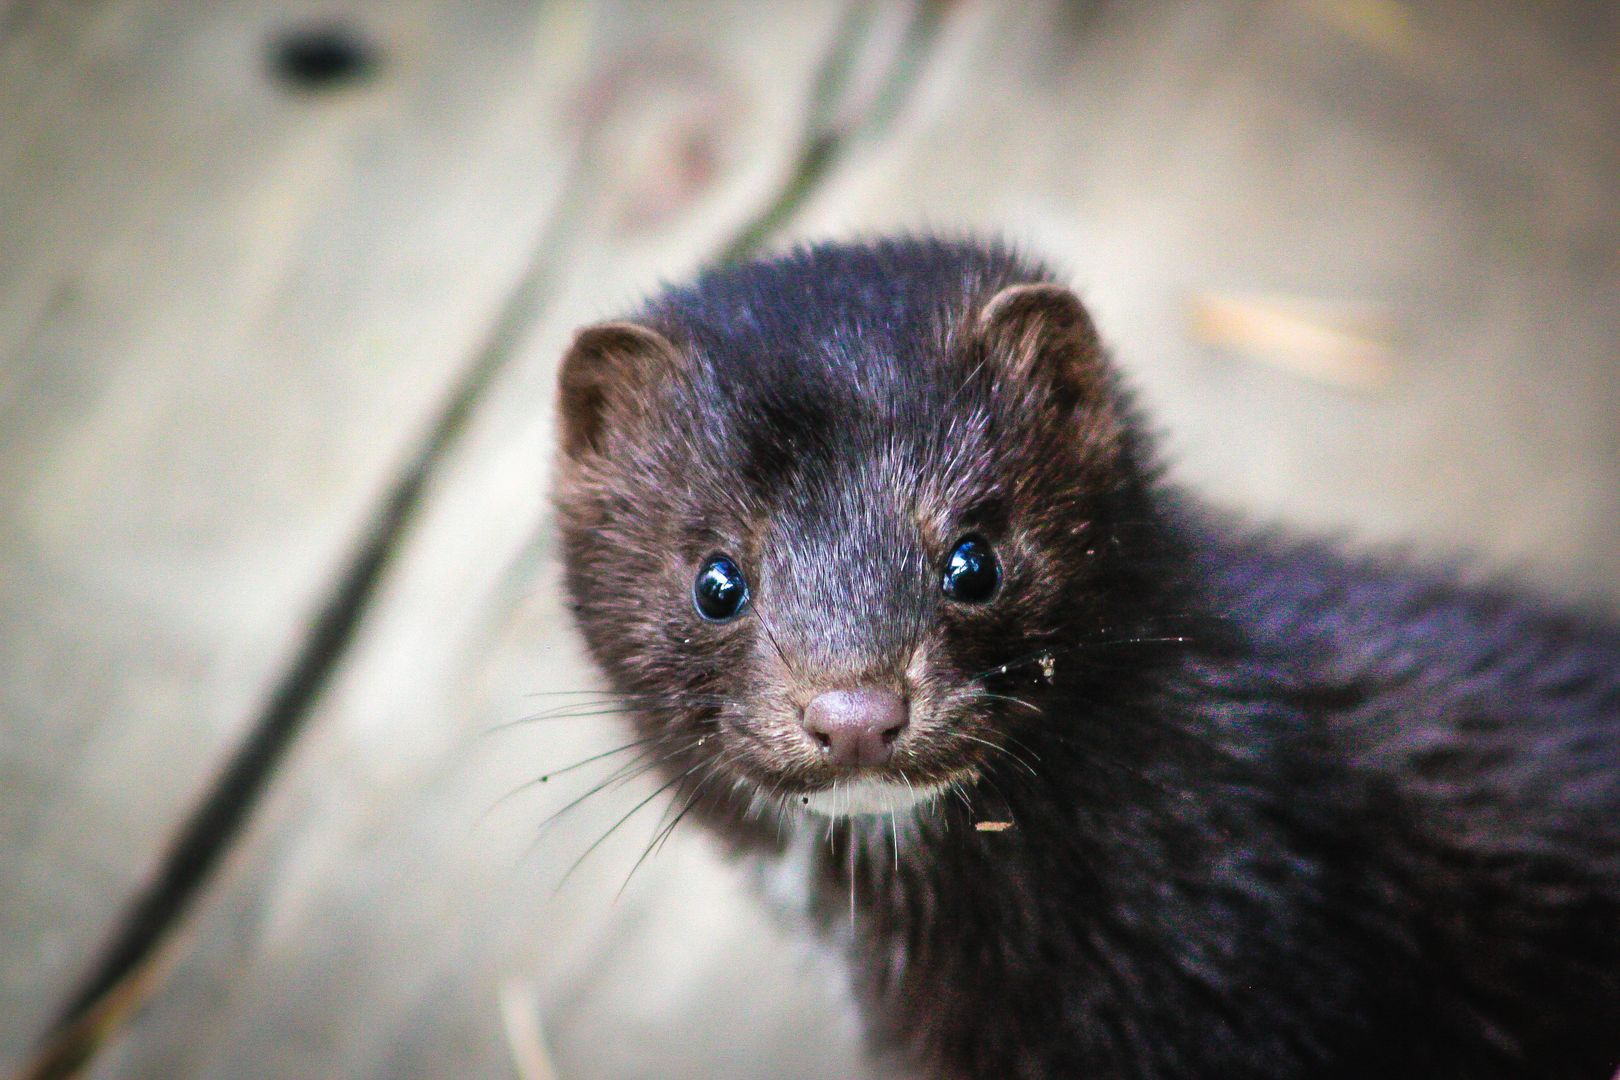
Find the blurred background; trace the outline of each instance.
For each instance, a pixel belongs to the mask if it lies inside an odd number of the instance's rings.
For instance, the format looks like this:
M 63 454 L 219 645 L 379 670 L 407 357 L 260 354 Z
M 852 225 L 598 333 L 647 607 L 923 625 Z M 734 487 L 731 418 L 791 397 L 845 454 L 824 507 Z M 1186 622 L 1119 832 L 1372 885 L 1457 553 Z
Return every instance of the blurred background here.
M 866 1077 L 838 962 L 756 901 L 746 875 L 684 829 L 630 875 L 665 810 L 648 785 L 614 783 L 620 756 L 557 772 L 626 738 L 579 693 L 597 685 L 563 617 L 546 501 L 554 366 L 574 326 L 613 315 L 703 263 L 815 238 L 926 228 L 1006 235 L 1061 266 L 1085 298 L 1164 436 L 1174 478 L 1256 518 L 1515 577 L 1597 611 L 1620 603 L 1620 7 L 1595 0 L 1211 0 L 1207 2 L 685 2 L 0 0 L 0 1077 Z

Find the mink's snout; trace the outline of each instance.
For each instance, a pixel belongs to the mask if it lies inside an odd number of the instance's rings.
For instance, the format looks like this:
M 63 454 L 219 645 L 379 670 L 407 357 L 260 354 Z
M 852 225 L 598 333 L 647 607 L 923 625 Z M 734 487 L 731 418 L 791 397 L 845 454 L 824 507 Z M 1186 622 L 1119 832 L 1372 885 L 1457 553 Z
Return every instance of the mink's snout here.
M 832 765 L 849 768 L 868 768 L 886 764 L 892 755 L 894 743 L 909 723 L 909 707 L 906 700 L 892 691 L 864 688 L 851 690 L 834 690 L 821 693 L 805 706 L 802 726 Z

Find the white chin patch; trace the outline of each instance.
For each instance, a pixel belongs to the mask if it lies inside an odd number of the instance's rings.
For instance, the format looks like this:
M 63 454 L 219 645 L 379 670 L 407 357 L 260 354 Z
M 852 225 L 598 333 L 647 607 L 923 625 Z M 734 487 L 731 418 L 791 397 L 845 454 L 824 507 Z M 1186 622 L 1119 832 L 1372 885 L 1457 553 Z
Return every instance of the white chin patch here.
M 803 795 L 800 803 L 809 810 L 828 817 L 840 817 L 867 814 L 892 814 L 933 800 L 946 789 L 946 784 L 920 785 L 873 779 L 839 781 L 829 788 Z

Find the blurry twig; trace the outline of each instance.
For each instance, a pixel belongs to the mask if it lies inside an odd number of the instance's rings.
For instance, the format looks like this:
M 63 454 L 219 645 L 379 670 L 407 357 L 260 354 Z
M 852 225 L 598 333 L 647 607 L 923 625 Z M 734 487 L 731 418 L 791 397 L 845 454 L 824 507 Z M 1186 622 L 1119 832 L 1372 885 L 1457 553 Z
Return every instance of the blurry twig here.
M 166 980 L 183 950 L 186 934 L 171 934 L 165 938 L 135 966 L 126 971 L 120 979 L 99 995 L 91 1005 L 63 1026 L 53 1031 L 29 1062 L 10 1076 L 9 1080 L 69 1080 L 80 1075 L 106 1041 L 115 1035 Z
M 520 1080 L 556 1080 L 556 1072 L 545 1045 L 541 1023 L 538 994 L 532 980 L 512 978 L 502 982 L 499 989 L 499 1007 L 508 1045 Z
M 793 166 L 777 197 L 741 228 L 721 254 L 721 261 L 733 261 L 751 256 L 788 222 L 851 143 L 883 131 L 894 119 L 916 83 L 926 58 L 932 53 L 948 5 L 942 0 L 918 0 L 887 54 L 875 65 L 869 56 L 874 44 L 889 44 L 873 33 L 874 18 L 883 10 L 881 5 L 859 2 L 848 9 L 813 84 L 803 138 Z
M 1307 378 L 1347 388 L 1367 390 L 1380 389 L 1388 383 L 1393 367 L 1389 319 L 1382 311 L 1303 297 L 1272 294 L 1227 294 L 1202 291 L 1190 297 L 1188 315 L 1193 335 L 1199 340 Z

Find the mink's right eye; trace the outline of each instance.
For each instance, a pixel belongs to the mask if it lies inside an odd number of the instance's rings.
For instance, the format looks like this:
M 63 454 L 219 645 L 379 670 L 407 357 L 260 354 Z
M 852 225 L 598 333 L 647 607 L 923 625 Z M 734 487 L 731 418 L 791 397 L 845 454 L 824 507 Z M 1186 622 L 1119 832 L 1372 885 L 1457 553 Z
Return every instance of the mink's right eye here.
M 706 620 L 714 622 L 725 622 L 737 617 L 745 608 L 748 597 L 747 581 L 736 563 L 726 555 L 716 553 L 704 561 L 694 582 L 693 591 L 694 604 L 699 614 Z
M 1000 571 L 994 552 L 986 541 L 974 534 L 961 539 L 949 554 L 943 574 L 942 589 L 949 598 L 966 603 L 983 603 L 991 599 L 1000 580 Z

